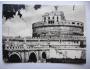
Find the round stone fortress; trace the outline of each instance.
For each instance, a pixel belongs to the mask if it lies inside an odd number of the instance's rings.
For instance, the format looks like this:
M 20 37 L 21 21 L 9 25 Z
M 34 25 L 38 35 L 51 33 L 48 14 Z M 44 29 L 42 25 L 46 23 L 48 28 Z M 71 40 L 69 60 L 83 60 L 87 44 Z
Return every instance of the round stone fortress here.
M 59 62 L 63 63 L 61 62 L 74 63 L 85 63 L 86 61 L 86 40 L 84 36 L 84 23 L 79 21 L 68 20 L 66 19 L 63 11 L 59 11 L 58 12 L 57 7 L 55 7 L 56 10 L 49 13 L 45 13 L 42 17 L 42 21 L 34 23 L 32 25 L 33 32 L 32 37 L 24 37 L 26 38 L 18 37 L 7 37 L 3 38 L 3 45 L 4 49 L 3 47 L 4 54 L 7 55 L 3 57 L 5 62 L 14 62 L 12 61 L 17 60 L 13 58 L 17 57 L 19 61 L 15 61 L 18 62 Z
M 32 29 L 33 27 L 33 37 L 62 37 L 62 36 L 66 37 L 77 36 L 78 37 L 79 36 L 83 36 L 83 28 L 84 30 L 83 26 L 84 24 L 82 22 L 78 21 L 66 20 L 63 12 L 62 11 L 58 12 L 59 11 L 53 11 L 55 12 L 47 13 L 44 15 L 43 14 L 43 19 L 42 20 L 44 21 L 38 22 L 33 24 Z
M 85 46 L 86 48 L 84 33 L 84 23 L 79 21 L 67 20 L 66 19 L 64 15 L 64 12 L 62 11 L 58 11 L 56 6 L 56 10 L 49 13 L 44 13 L 46 14 L 42 16 L 42 21 L 35 23 L 34 22 L 32 26 L 33 32 L 33 37 L 37 37 L 45 39 L 49 39 L 50 43 L 49 43 L 54 49 L 57 48 L 58 48 L 56 51 L 56 52 L 63 53 L 63 55 L 59 54 L 59 55 L 54 53 L 55 52 L 50 52 L 54 54 L 52 54 L 52 58 L 69 58 L 73 59 L 80 58 L 78 59 L 82 58 L 85 59 Z M 53 56 L 53 55 L 57 55 L 58 56 Z M 59 40 L 58 42 L 55 40 Z M 53 41 L 55 42 L 52 42 Z
M 49 13 L 46 13 L 46 14 L 42 16 L 42 21 L 35 23 L 33 23 L 32 27 L 33 31 L 33 35 L 31 36 L 35 37 L 44 38 L 59 39 L 63 41 L 64 39 L 65 42 L 69 42 L 74 43 L 72 42 L 76 43 L 74 42 L 81 43 L 79 44 L 83 46 L 77 46 L 80 47 L 85 47 L 85 43 L 84 39 L 85 41 L 84 32 L 84 23 L 79 21 L 66 20 L 65 16 L 64 15 L 63 11 L 59 11 L 55 10 L 57 11 L 53 11 Z

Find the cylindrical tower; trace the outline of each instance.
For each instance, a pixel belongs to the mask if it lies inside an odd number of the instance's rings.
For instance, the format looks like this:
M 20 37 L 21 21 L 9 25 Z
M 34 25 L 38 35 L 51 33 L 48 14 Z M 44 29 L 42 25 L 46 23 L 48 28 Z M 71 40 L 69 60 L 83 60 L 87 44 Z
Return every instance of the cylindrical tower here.
M 41 22 L 34 23 L 33 26 L 33 37 L 53 37 L 68 36 L 82 36 L 83 34 L 83 23 L 79 21 L 66 20 L 63 12 L 61 10 L 60 12 L 56 11 L 55 12 L 47 13 L 41 17 L 43 17 L 43 18 Z

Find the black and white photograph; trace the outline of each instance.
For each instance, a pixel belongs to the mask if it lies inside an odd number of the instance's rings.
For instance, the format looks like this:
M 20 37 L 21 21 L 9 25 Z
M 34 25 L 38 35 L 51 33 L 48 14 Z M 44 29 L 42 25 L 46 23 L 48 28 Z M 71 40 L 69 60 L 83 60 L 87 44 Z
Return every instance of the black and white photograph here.
M 84 64 L 86 63 L 86 31 L 85 27 L 86 21 L 85 10 L 85 6 L 83 5 L 45 5 L 37 4 L 33 5 L 21 4 L 3 4 L 2 7 L 2 52 L 3 52 L 2 56 L 4 63 L 59 63 Z

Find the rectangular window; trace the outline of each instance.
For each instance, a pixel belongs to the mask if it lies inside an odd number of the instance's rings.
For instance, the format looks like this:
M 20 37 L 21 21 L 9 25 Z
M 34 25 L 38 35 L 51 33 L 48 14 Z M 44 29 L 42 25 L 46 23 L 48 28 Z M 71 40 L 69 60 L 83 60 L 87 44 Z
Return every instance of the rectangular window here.
M 58 21 L 58 15 L 57 17 L 57 23 Z

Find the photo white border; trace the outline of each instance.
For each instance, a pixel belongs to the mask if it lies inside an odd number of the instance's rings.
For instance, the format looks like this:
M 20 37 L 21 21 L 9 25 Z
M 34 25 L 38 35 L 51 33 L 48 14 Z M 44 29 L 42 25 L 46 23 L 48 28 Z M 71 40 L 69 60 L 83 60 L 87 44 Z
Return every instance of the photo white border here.
M 89 37 L 90 33 L 89 34 L 90 30 L 90 26 L 89 28 L 90 24 L 90 2 L 85 2 L 81 1 L 83 2 L 79 1 L 13 1 L 15 2 L 9 1 L 4 1 L 0 2 L 0 68 L 3 69 L 3 68 L 6 69 L 34 69 L 32 68 L 37 69 L 38 68 L 39 69 L 43 69 L 41 68 L 48 69 L 85 69 L 86 67 L 86 69 L 90 68 L 90 54 L 89 56 L 90 52 L 90 42 L 89 44 L 90 40 L 90 35 Z M 49 5 L 85 5 L 86 9 L 86 24 L 85 22 L 86 31 L 87 35 L 86 33 L 86 43 L 87 41 L 86 46 L 87 51 L 86 54 L 87 54 L 86 57 L 87 55 L 86 60 L 86 64 L 74 64 L 60 63 L 17 63 L 9 64 L 11 63 L 7 64 L 9 63 L 4 63 L 2 57 L 2 4 L 28 4 L 30 5 L 34 4 Z

